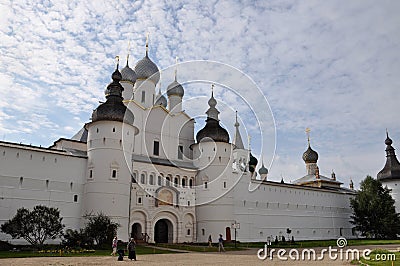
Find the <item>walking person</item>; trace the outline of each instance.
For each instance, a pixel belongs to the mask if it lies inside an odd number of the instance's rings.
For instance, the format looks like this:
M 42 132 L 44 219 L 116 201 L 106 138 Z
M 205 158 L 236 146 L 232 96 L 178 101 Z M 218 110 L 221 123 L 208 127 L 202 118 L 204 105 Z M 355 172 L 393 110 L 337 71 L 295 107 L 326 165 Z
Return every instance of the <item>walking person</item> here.
M 219 252 L 221 252 L 221 249 L 224 253 L 225 251 L 223 244 L 223 240 L 222 235 L 221 233 L 219 236 L 218 242 L 219 240 L 219 246 L 218 244 Z
M 211 235 L 209 235 L 208 240 L 208 246 L 211 247 L 212 247 L 212 239 Z
M 130 240 L 127 246 L 128 252 L 128 258 L 131 260 L 135 260 L 136 262 L 136 253 L 135 249 L 136 247 L 136 243 L 134 239 L 135 238 L 130 238 Z
M 112 251 L 111 256 L 115 256 L 117 251 L 117 245 L 118 241 L 116 235 L 113 239 L 112 244 Z

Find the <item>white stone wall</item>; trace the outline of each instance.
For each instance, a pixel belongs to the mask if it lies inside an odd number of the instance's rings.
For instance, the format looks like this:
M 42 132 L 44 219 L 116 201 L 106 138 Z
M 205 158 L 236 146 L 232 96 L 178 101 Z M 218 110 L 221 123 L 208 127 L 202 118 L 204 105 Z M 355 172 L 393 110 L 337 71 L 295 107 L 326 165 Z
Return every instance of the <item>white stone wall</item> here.
M 391 195 L 395 201 L 396 212 L 400 213 L 400 180 L 381 180 L 383 186 L 387 186 L 390 190 L 391 188 Z
M 83 198 L 83 184 L 86 171 L 87 159 L 83 157 L 70 156 L 63 152 L 41 148 L 15 144 L 0 143 L 0 224 L 14 217 L 18 208 L 24 207 L 30 209 L 39 204 L 58 208 L 65 224 L 66 228 L 79 229 L 81 222 L 81 205 Z M 26 244 L 25 240 L 11 240 L 11 236 L 4 234 L 0 234 L 0 239 L 14 243 L 21 243 Z
M 289 237 L 294 236 L 295 240 L 320 239 L 335 239 L 341 236 L 348 238 L 352 238 L 356 237 L 352 232 L 353 225 L 349 223 L 352 211 L 349 200 L 352 195 L 346 193 L 308 187 L 300 187 L 271 182 L 266 182 L 252 181 L 250 187 L 248 180 L 242 179 L 235 189 L 235 220 L 240 223 L 241 227 L 237 235 L 239 241 L 265 241 L 267 237 L 283 236 L 287 239 L 286 229 L 289 228 L 292 232 Z

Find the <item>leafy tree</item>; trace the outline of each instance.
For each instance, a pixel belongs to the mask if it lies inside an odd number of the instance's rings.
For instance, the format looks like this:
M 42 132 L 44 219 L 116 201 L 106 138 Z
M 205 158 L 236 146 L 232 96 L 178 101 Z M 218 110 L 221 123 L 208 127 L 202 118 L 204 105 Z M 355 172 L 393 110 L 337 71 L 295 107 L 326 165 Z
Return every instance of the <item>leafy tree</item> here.
M 71 229 L 67 229 L 64 234 L 63 237 L 63 242 L 62 244 L 69 247 L 74 248 L 89 246 L 89 247 L 93 246 L 93 242 L 94 240 L 88 236 L 84 229 L 76 230 Z
M 116 235 L 118 227 L 121 225 L 112 221 L 109 217 L 104 214 L 100 212 L 96 215 L 84 215 L 87 221 L 85 229 L 86 235 L 90 238 L 94 239 L 97 245 L 101 247 L 105 247 L 110 245 L 114 236 Z
M 394 204 L 395 202 L 390 194 L 390 189 L 383 187 L 381 182 L 368 175 L 361 183 L 360 190 L 354 198 L 350 199 L 350 204 L 353 210 L 352 220 L 351 223 L 355 225 L 355 229 L 360 232 L 364 236 L 372 238 L 396 238 L 399 233 L 400 235 L 400 217 L 396 212 Z
M 62 218 L 58 209 L 41 205 L 37 205 L 31 211 L 23 207 L 17 210 L 16 215 L 10 220 L 1 225 L 1 231 L 12 236 L 12 238 L 23 238 L 36 248 L 41 248 L 46 240 L 50 239 L 54 239 L 61 236 L 64 225 L 62 223 Z

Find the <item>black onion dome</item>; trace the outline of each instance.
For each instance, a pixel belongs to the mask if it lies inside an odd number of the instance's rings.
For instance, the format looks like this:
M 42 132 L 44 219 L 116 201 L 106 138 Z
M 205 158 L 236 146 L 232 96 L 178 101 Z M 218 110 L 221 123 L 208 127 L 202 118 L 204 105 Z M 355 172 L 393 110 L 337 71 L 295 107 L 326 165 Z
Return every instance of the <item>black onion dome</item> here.
M 252 153 L 250 153 L 250 157 L 249 164 L 250 165 L 256 166 L 258 163 L 258 162 L 257 158 L 252 155 Z
M 132 69 L 129 67 L 128 62 L 127 64 L 121 71 L 121 77 L 122 75 L 121 81 L 126 81 L 130 82 L 134 84 L 136 82 L 137 76 L 136 72 Z
M 137 79 L 147 79 L 149 78 L 155 84 L 157 84 L 160 78 L 160 75 L 159 70 L 155 63 L 151 61 L 147 54 L 146 55 L 143 59 L 139 60 L 134 69 L 137 75 Z
M 253 156 L 251 152 L 250 151 L 249 167 L 249 171 L 252 173 L 254 173 L 256 166 L 258 162 L 257 158 Z
M 387 139 L 386 137 L 385 144 L 387 145 L 391 145 L 392 143 L 392 139 L 390 139 L 390 138 L 387 133 Z
M 175 95 L 181 97 L 185 96 L 184 95 L 184 90 L 181 84 L 174 80 L 167 88 L 167 94 L 168 96 Z
M 124 122 L 129 124 L 133 124 L 134 120 L 134 115 L 123 103 L 122 91 L 124 90 L 120 83 L 122 76 L 117 68 L 112 75 L 113 80 L 108 86 L 106 90 L 107 93 L 106 98 L 106 102 L 100 105 L 93 111 L 92 116 L 92 122 L 101 121 L 117 121 Z
M 220 125 L 218 121 L 212 118 L 207 118 L 206 123 L 206 124 L 203 129 L 202 129 L 197 133 L 196 138 L 197 142 L 200 143 L 200 141 L 210 141 L 212 140 L 216 142 L 224 142 L 229 143 L 229 135 L 227 131 L 223 128 Z
M 386 180 L 395 179 L 400 179 L 400 164 L 395 153 L 395 149 L 392 145 L 392 141 L 389 137 L 388 133 L 387 132 L 387 137 L 385 141 L 385 143 L 387 146 L 385 150 L 386 152 L 386 162 L 384 167 L 377 175 L 377 179 L 382 181 Z
M 310 145 L 309 145 L 307 150 L 304 152 L 302 157 L 306 164 L 307 163 L 317 163 L 318 157 L 318 153 L 311 148 Z

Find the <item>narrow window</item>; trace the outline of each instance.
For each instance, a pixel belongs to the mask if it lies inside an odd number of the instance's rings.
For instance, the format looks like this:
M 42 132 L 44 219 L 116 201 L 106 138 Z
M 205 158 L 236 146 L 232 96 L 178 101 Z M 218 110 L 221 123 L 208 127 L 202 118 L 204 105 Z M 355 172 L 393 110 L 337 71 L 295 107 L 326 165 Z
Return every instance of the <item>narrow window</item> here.
M 176 178 L 178 177 L 174 178 L 174 186 L 176 187 L 178 184 L 178 178 Z
M 116 170 L 112 170 L 112 178 L 116 178 L 117 176 L 117 171 Z
M 159 156 L 159 141 L 154 141 L 153 148 L 153 155 L 158 156 Z
M 150 175 L 150 180 L 149 181 L 150 185 L 154 185 L 154 176 L 152 175 Z
M 204 182 L 204 188 L 208 189 L 206 188 L 208 188 L 208 183 L 206 182 Z
M 138 204 L 142 204 L 142 197 L 138 197 Z
M 189 229 L 187 229 L 187 235 L 190 236 L 191 232 L 191 230 Z
M 226 188 L 226 182 L 223 182 L 223 187 Z
M 74 195 L 74 202 L 78 202 L 78 195 Z
M 46 180 L 46 189 L 50 188 L 49 187 L 49 180 Z
M 184 177 L 182 180 L 182 187 L 185 187 L 186 185 L 186 181 Z
M 114 126 L 112 132 L 115 132 L 115 128 Z
M 178 147 L 178 159 L 183 159 L 183 147 L 184 146 L 180 145 Z
M 202 229 L 202 234 L 204 237 L 205 233 L 205 229 Z
M 192 188 L 193 186 L 193 179 L 190 179 L 189 182 L 189 187 Z
M 143 174 L 141 174 L 141 183 L 144 184 L 145 184 L 145 175 Z
M 23 183 L 23 177 L 20 177 L 19 184 L 19 188 L 21 188 Z
M 89 178 L 93 178 L 93 170 L 90 170 L 89 173 Z
M 189 202 L 188 200 L 187 205 L 190 206 L 190 201 Z
M 170 186 L 170 177 L 166 177 L 166 185 L 169 186 Z
M 158 176 L 158 186 L 162 186 L 162 177 L 160 176 Z
M 70 190 L 72 191 L 73 186 L 73 182 L 71 182 L 70 185 Z
M 141 96 L 141 102 L 144 103 L 145 101 L 145 91 L 142 91 L 142 96 L 141 94 L 142 98 Z
M 136 173 L 133 173 L 131 176 L 132 183 L 136 183 L 137 182 L 136 179 Z

